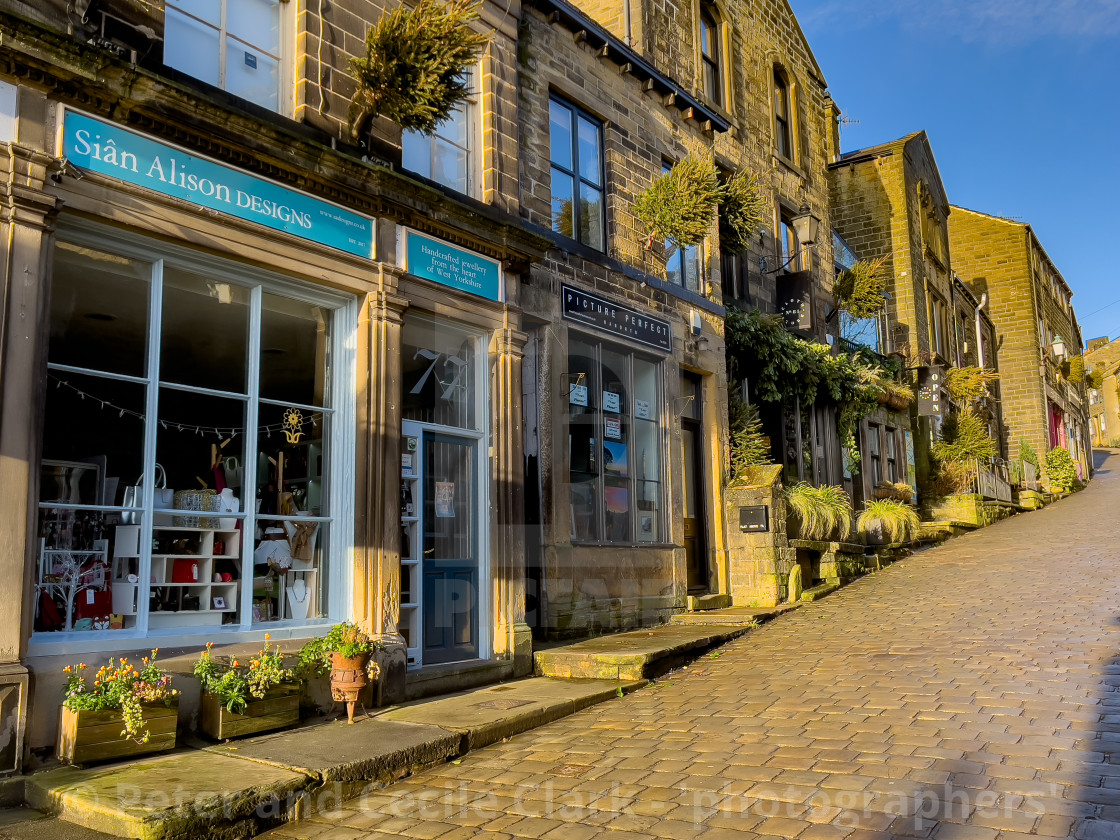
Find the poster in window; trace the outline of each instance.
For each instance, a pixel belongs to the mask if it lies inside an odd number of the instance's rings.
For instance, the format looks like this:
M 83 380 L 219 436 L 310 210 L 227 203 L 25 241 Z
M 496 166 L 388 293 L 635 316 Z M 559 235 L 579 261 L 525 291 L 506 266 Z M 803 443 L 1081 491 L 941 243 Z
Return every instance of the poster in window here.
M 588 387 L 584 385 L 574 384 L 570 386 L 569 395 L 569 400 L 570 404 L 586 407 L 588 406 Z
M 621 409 L 621 401 L 620 394 L 608 391 L 603 391 L 603 410 L 615 413 L 619 413 Z
M 627 451 L 627 445 L 624 443 L 617 443 L 604 441 L 604 472 L 619 476 L 628 476 Z
M 608 417 L 604 419 L 604 435 L 606 439 L 622 440 L 621 419 Z
M 651 419 L 651 407 L 650 402 L 638 399 L 635 399 L 634 403 L 635 407 L 635 414 L 638 419 Z
M 454 501 L 454 496 L 455 486 L 454 482 L 435 482 L 435 513 L 437 518 L 455 518 Z

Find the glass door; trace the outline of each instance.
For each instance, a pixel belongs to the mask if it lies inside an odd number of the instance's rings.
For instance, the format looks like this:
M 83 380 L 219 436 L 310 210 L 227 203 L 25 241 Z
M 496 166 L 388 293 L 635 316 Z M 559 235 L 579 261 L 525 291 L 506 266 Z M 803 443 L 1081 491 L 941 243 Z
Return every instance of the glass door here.
M 422 531 L 422 567 L 423 663 L 434 664 L 479 658 L 479 508 L 476 490 L 477 439 L 441 433 L 425 432 L 423 436 L 421 525 Z

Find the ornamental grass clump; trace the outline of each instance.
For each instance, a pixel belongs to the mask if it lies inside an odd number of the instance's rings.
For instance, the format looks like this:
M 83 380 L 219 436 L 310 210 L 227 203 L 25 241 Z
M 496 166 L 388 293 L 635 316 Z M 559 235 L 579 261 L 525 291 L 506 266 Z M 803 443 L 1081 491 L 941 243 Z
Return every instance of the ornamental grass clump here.
M 208 642 L 194 669 L 194 674 L 199 680 L 202 690 L 211 693 L 231 713 L 242 714 L 246 711 L 250 698 L 260 700 L 274 687 L 294 681 L 295 675 L 293 671 L 284 667 L 283 656 L 279 645 L 270 646 L 271 635 L 266 633 L 264 648 L 248 660 L 247 667 L 234 658 L 227 667 L 214 662 L 212 654 L 213 642 Z
M 75 712 L 84 711 L 117 710 L 121 711 L 124 727 L 120 735 L 141 744 L 149 742 L 150 736 L 144 717 L 143 704 L 163 703 L 168 705 L 179 692 L 171 687 L 172 678 L 155 664 L 158 648 L 152 650 L 149 657 L 143 657 L 139 668 L 126 657 L 112 658 L 89 679 L 87 665 L 66 666 L 63 670 L 66 675 L 66 686 L 63 707 Z
M 917 535 L 921 524 L 918 514 L 909 504 L 893 499 L 882 499 L 868 502 L 857 518 L 857 529 L 861 534 L 870 535 L 878 528 L 883 536 L 891 543 L 911 542 Z
M 851 530 L 853 516 L 850 499 L 842 488 L 835 486 L 814 487 L 806 482 L 800 482 L 787 489 L 786 494 L 787 505 L 799 519 L 801 538 L 809 540 L 823 540 L 836 533 L 839 539 L 845 538 Z
M 428 134 L 449 118 L 453 110 L 471 95 L 465 71 L 489 41 L 489 35 L 473 31 L 469 25 L 478 19 L 483 4 L 474 0 L 450 0 L 446 4 L 435 0 L 421 0 L 413 9 L 401 6 L 385 14 L 367 31 L 365 56 L 350 59 L 349 67 L 358 86 L 350 107 L 350 127 L 357 137 L 369 116 L 382 115 L 404 128 Z

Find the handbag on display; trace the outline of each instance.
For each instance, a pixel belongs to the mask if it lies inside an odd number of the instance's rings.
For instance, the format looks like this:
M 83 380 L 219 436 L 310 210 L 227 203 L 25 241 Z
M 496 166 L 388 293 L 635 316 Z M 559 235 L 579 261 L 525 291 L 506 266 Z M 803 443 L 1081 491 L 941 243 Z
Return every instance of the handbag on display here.
M 204 489 L 200 490 L 179 490 L 174 493 L 174 507 L 178 510 L 206 512 L 217 512 L 220 508 L 220 500 L 213 489 Z M 217 518 L 205 516 L 175 515 L 172 520 L 175 527 L 190 527 L 213 528 L 219 527 Z
M 171 582 L 174 583 L 199 583 L 199 565 L 197 560 L 184 558 L 174 559 Z
M 167 487 L 166 470 L 157 462 L 155 470 L 155 486 L 153 496 L 153 510 L 165 510 L 170 509 L 174 501 L 174 491 Z M 143 507 L 143 489 L 145 477 L 142 473 L 135 485 L 125 486 L 123 501 L 123 507 Z M 140 514 L 135 511 L 124 511 L 122 515 L 122 523 L 127 524 L 140 524 Z

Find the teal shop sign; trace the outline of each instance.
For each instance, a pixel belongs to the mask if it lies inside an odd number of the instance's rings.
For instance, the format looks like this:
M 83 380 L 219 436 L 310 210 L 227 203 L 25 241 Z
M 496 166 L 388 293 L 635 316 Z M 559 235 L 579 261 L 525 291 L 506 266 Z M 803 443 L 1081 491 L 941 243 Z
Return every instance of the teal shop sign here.
M 482 297 L 492 301 L 500 301 L 502 297 L 501 269 L 499 262 L 465 249 L 459 248 L 404 227 L 401 232 L 404 238 L 405 269 L 408 273 L 454 289 Z
M 373 221 L 369 218 L 214 161 L 195 156 L 112 123 L 67 110 L 64 119 L 62 150 L 66 159 L 79 168 L 105 175 L 213 210 L 368 259 L 373 259 Z

